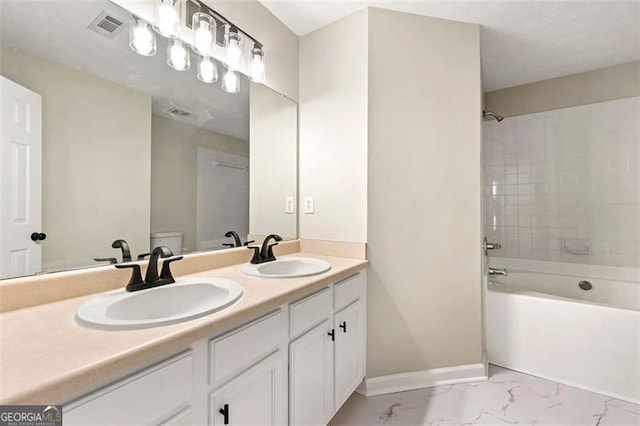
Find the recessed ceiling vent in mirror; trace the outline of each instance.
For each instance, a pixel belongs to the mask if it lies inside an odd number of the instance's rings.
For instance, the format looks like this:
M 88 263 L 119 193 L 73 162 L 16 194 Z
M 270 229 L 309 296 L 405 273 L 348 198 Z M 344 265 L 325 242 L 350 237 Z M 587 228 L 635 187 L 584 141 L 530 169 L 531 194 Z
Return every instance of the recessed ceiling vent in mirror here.
M 125 26 L 124 21 L 109 14 L 105 11 L 102 11 L 87 28 L 110 39 L 114 38 L 123 30 Z
M 175 117 L 184 117 L 192 115 L 190 114 L 192 113 L 174 107 L 166 111 L 169 114 Z

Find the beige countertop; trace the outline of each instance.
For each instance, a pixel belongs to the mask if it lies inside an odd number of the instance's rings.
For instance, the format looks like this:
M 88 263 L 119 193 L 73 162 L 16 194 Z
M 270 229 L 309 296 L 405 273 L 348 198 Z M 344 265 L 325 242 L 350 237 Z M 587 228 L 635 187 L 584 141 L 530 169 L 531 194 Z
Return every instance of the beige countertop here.
M 333 266 L 330 271 L 316 276 L 284 279 L 263 279 L 246 276 L 239 272 L 240 264 L 192 274 L 185 276 L 213 276 L 237 281 L 245 288 L 242 298 L 233 305 L 221 311 L 187 322 L 152 328 L 133 330 L 101 330 L 87 328 L 78 324 L 74 317 L 79 306 L 94 295 L 73 298 L 11 311 L 0 314 L 0 404 L 60 404 L 114 381 L 147 365 L 182 351 L 199 339 L 215 336 L 274 310 L 281 305 L 309 294 L 337 280 L 347 277 L 367 265 L 365 260 L 298 252 L 292 255 L 319 258 L 327 261 Z

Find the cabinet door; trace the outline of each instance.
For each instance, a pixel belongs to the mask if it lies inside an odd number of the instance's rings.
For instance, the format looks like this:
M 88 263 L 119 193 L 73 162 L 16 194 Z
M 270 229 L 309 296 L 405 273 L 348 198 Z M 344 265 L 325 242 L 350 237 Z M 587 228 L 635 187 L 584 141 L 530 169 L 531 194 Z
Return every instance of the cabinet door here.
M 325 424 L 333 414 L 333 341 L 329 333 L 332 328 L 331 321 L 327 319 L 319 325 L 309 331 L 291 343 L 289 349 L 289 408 L 291 425 L 312 425 Z
M 285 360 L 282 351 L 278 351 L 259 363 L 211 394 L 210 401 L 210 407 L 209 424 L 216 425 L 281 425 L 286 423 L 285 409 L 286 405 L 286 397 L 284 385 L 286 371 Z
M 181 409 L 187 408 L 191 402 L 193 390 L 193 363 L 191 351 L 135 374 L 104 389 L 88 395 L 63 407 L 64 426 L 73 425 L 114 425 L 137 424 L 158 424 L 158 419 L 162 419 Z
M 336 314 L 334 319 L 335 323 L 336 343 L 335 341 L 335 402 L 336 410 L 340 408 L 361 382 L 363 377 L 364 336 L 362 302 L 356 301 Z

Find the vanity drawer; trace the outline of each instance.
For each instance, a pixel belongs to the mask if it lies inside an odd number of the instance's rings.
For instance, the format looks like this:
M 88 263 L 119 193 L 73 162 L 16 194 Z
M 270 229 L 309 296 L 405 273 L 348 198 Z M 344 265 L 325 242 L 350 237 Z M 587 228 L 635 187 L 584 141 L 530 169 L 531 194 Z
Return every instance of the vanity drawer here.
M 130 377 L 64 406 L 63 413 L 65 426 L 70 425 L 103 424 L 107 425 L 124 424 L 151 424 L 166 416 L 181 406 L 185 406 L 191 402 L 193 385 L 192 376 L 193 369 L 191 352 L 189 352 L 145 370 Z
M 290 338 L 293 339 L 302 333 L 312 328 L 326 319 L 331 317 L 332 313 L 332 290 L 330 286 L 305 298 L 291 304 L 290 307 Z
M 335 284 L 334 288 L 335 300 L 335 310 L 337 311 L 357 300 L 363 297 L 364 287 L 364 277 L 362 273 L 358 273 L 340 282 Z
M 209 360 L 210 366 L 209 385 L 218 386 L 239 373 L 272 353 L 279 348 L 286 339 L 286 330 L 285 315 L 280 309 L 255 321 L 248 325 L 209 342 Z

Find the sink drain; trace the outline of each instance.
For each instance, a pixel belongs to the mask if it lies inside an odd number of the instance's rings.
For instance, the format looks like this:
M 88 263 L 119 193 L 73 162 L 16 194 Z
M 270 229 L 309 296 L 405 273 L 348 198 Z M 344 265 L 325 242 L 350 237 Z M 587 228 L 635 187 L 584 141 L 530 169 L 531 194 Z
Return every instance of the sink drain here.
M 586 291 L 591 291 L 593 287 L 593 285 L 588 281 L 580 281 L 578 284 L 578 286 L 581 290 Z

